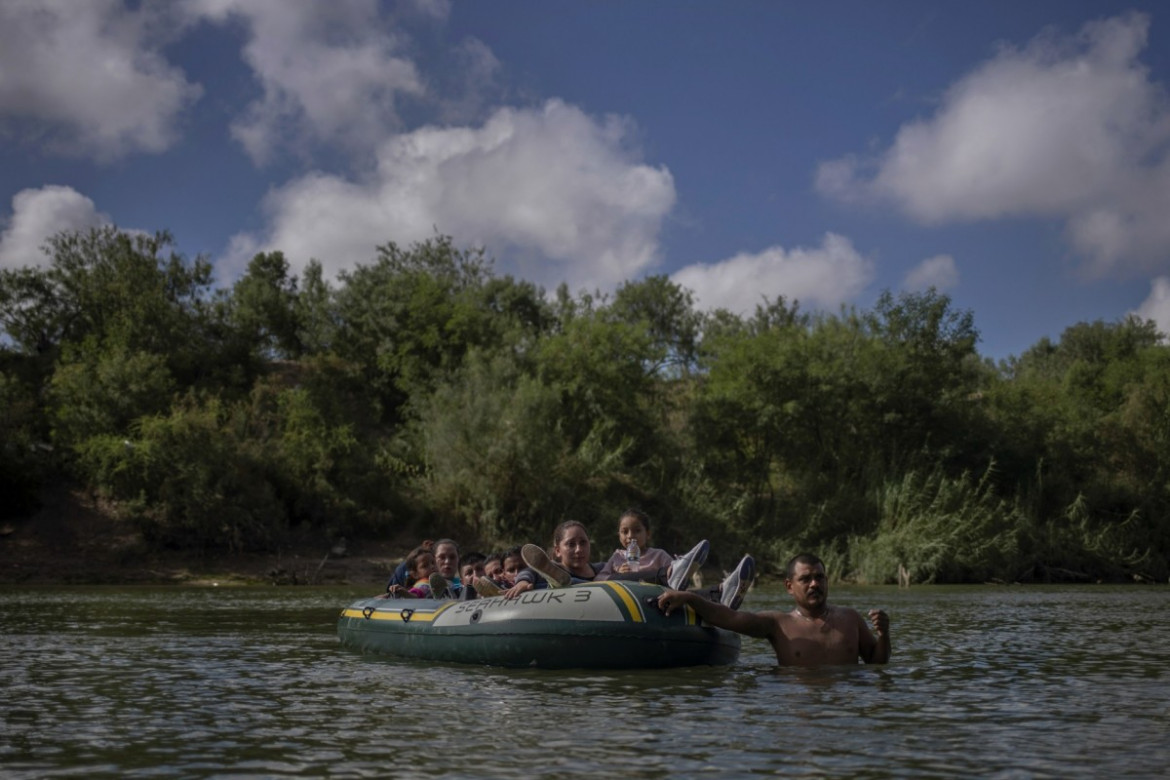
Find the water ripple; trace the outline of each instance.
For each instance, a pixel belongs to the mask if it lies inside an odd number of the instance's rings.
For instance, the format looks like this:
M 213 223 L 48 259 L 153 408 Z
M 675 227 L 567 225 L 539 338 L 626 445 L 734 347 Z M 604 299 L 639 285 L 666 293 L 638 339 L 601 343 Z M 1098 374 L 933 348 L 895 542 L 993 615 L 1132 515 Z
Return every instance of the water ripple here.
M 780 669 L 765 642 L 748 640 L 735 667 L 632 672 L 509 670 L 431 664 L 355 654 L 339 648 L 335 634 L 336 611 L 359 594 L 337 589 L 182 590 L 162 589 L 0 590 L 0 769 L 5 777 L 380 777 L 408 772 L 417 777 L 593 776 L 617 772 L 636 777 L 716 777 L 783 773 L 790 776 L 1013 777 L 1161 776 L 1169 763 L 1170 689 L 1165 680 L 1170 631 L 1163 617 L 1170 595 L 1164 588 L 937 588 L 841 590 L 834 600 L 861 609 L 880 605 L 892 614 L 895 661 L 886 667 Z M 749 598 L 751 608 L 785 608 L 783 592 L 763 589 Z

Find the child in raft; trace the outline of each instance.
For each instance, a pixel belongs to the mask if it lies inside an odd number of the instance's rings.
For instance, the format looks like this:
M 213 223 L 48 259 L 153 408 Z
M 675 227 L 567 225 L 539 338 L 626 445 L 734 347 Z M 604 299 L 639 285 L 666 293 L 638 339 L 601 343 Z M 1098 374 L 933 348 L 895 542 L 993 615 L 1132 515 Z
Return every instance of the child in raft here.
M 637 580 L 666 586 L 673 590 L 681 590 L 689 585 L 693 571 L 697 571 L 705 561 L 710 546 L 705 539 L 685 555 L 674 558 L 664 550 L 650 547 L 651 541 L 650 517 L 645 513 L 632 508 L 624 511 L 619 520 L 619 537 L 622 547 L 616 550 L 597 577 L 596 580 Z M 696 589 L 703 597 L 737 609 L 754 575 L 754 559 L 745 555 L 723 582 L 716 586 Z M 631 565 L 628 560 L 631 541 L 639 546 L 641 553 L 637 565 Z
M 602 580 L 614 578 L 614 574 L 640 574 L 649 581 L 657 581 L 660 570 L 662 571 L 662 584 L 666 584 L 669 569 L 674 560 L 673 556 L 663 549 L 651 547 L 650 517 L 638 509 L 628 508 L 620 515 L 618 531 L 620 545 L 603 567 L 595 579 Z M 635 563 L 631 563 L 628 556 L 632 542 L 640 552 L 640 559 Z
M 484 577 L 476 579 L 474 585 L 477 594 L 481 597 L 489 597 L 499 595 L 514 586 L 516 575 L 525 568 L 520 547 L 515 547 L 502 552 L 491 555 L 485 562 Z
M 515 584 L 516 577 L 526 566 L 522 556 L 522 549 L 519 545 L 509 549 L 503 553 L 502 562 L 502 577 L 503 583 L 509 587 Z
M 463 556 L 460 561 L 460 580 L 465 583 L 470 583 L 479 577 L 485 576 L 485 565 L 487 556 L 479 552 L 470 552 Z
M 483 564 L 483 576 L 496 582 L 500 582 L 503 569 L 503 552 L 493 552 L 488 555 Z
M 394 584 L 389 586 L 385 597 L 402 598 L 429 598 L 431 594 L 430 578 L 437 573 L 436 559 L 432 550 L 421 546 L 411 551 L 404 562 L 409 576 L 409 581 L 413 583 L 409 588 L 403 585 Z
M 412 580 L 407 565 L 405 558 L 395 569 L 390 578 L 387 584 L 387 593 L 392 585 L 409 585 Z M 428 539 L 421 542 L 419 547 L 429 550 L 433 550 L 434 542 Z

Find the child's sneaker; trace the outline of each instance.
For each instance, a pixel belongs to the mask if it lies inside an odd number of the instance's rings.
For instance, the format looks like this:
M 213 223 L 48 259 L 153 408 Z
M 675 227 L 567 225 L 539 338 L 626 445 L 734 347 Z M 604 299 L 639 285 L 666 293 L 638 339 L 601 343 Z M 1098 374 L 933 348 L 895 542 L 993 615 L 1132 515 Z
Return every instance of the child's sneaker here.
M 486 577 L 478 577 L 474 582 L 473 586 L 476 593 L 482 597 L 493 597 L 501 594 L 505 591 L 493 581 Z
M 451 597 L 447 580 L 440 573 L 436 572 L 430 575 L 429 580 L 429 584 L 431 593 L 430 597 L 433 599 L 445 599 Z
M 745 555 L 734 569 L 722 582 L 720 603 L 733 609 L 739 608 L 755 575 L 755 566 L 754 559 L 749 555 Z
M 699 569 L 706 560 L 710 546 L 707 540 L 702 540 L 686 554 L 674 560 L 671 565 L 671 569 L 668 578 L 668 586 L 675 591 L 686 587 L 695 571 Z
M 571 585 L 571 576 L 570 572 L 554 561 L 548 556 L 544 549 L 534 544 L 529 543 L 522 547 L 521 556 L 527 566 L 545 579 L 551 588 L 562 588 Z

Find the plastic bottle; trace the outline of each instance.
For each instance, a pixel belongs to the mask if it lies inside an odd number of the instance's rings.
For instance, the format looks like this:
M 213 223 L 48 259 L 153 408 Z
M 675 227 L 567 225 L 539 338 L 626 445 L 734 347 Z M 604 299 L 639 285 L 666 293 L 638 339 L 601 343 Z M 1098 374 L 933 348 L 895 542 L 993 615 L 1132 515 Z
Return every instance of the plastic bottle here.
M 637 571 L 640 567 L 640 549 L 635 539 L 631 539 L 626 549 L 627 561 L 631 571 Z

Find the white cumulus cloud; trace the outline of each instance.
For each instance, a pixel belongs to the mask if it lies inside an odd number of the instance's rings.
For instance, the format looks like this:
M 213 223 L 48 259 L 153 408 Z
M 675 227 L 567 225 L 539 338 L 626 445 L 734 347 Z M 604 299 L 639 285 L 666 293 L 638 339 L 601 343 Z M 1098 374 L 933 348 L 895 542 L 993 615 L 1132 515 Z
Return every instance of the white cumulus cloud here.
M 46 186 L 38 189 L 28 189 L 18 192 L 13 199 L 13 211 L 5 230 L 0 235 L 0 268 L 15 269 L 27 266 L 45 266 L 48 259 L 42 250 L 48 238 L 60 232 L 83 230 L 109 223 L 109 218 L 97 210 L 92 200 L 67 186 Z
M 1143 14 L 1131 13 L 1085 25 L 1076 36 L 1063 37 L 1049 31 L 1021 48 L 1007 46 L 947 90 L 935 114 L 903 125 L 889 147 L 874 158 L 848 156 L 822 164 L 816 180 L 820 191 L 843 201 L 881 200 L 894 203 L 912 217 L 927 223 L 1034 216 L 1063 219 L 1071 245 L 1086 259 L 1085 271 L 1094 276 L 1116 271 L 1129 273 L 1170 268 L 1170 222 L 1164 216 L 1170 208 L 1170 108 L 1163 85 L 1153 82 L 1138 58 L 1146 46 L 1150 19 Z
M 181 112 L 200 97 L 201 87 L 187 82 L 182 73 L 167 63 L 156 48 L 164 39 L 158 14 L 129 8 L 120 0 L 6 0 L 0 4 L 0 120 L 58 154 L 112 159 L 134 152 L 161 152 L 178 140 L 177 123 Z
M 959 282 L 959 272 L 954 258 L 949 255 L 938 255 L 925 260 L 910 271 L 906 276 L 903 282 L 903 288 L 909 291 L 925 291 L 932 287 L 941 292 L 954 288 Z
M 751 314 L 765 300 L 783 296 L 789 301 L 798 300 L 804 308 L 833 309 L 859 295 L 874 277 L 873 262 L 860 254 L 849 239 L 832 233 L 827 233 L 819 247 L 786 249 L 776 246 L 754 254 L 742 253 L 721 262 L 688 266 L 671 275 L 672 281 L 694 292 L 697 306 L 707 309 L 723 308 L 739 314 Z
M 1146 299 L 1132 314 L 1144 319 L 1153 320 L 1160 332 L 1170 335 L 1170 277 L 1162 276 L 1152 280 L 1150 293 Z
M 278 146 L 299 146 L 312 140 L 338 144 L 363 151 L 401 126 L 398 102 L 403 95 L 422 95 L 426 90 L 414 62 L 407 55 L 405 37 L 394 29 L 375 0 L 328 1 L 238 0 L 189 0 L 184 6 L 192 19 L 243 23 L 250 35 L 242 53 L 260 85 L 263 93 L 233 124 L 231 132 L 257 164 L 269 160 Z M 418 7 L 442 19 L 448 10 L 445 2 L 418 3 Z
M 443 233 L 462 245 L 482 244 L 499 260 L 498 269 L 550 287 L 564 281 L 572 287 L 612 288 L 658 263 L 658 233 L 676 198 L 670 171 L 643 164 L 629 142 L 632 129 L 628 121 L 617 117 L 594 119 L 575 107 L 554 99 L 534 109 L 499 108 L 481 127 L 427 127 L 388 139 L 379 147 L 376 168 L 360 180 L 320 172 L 298 178 L 271 192 L 264 203 L 270 226 L 260 234 L 240 234 L 220 267 L 227 275 L 240 273 L 254 251 L 282 250 L 296 266 L 316 257 L 330 276 L 374 257 L 374 248 L 391 240 L 404 246 Z

